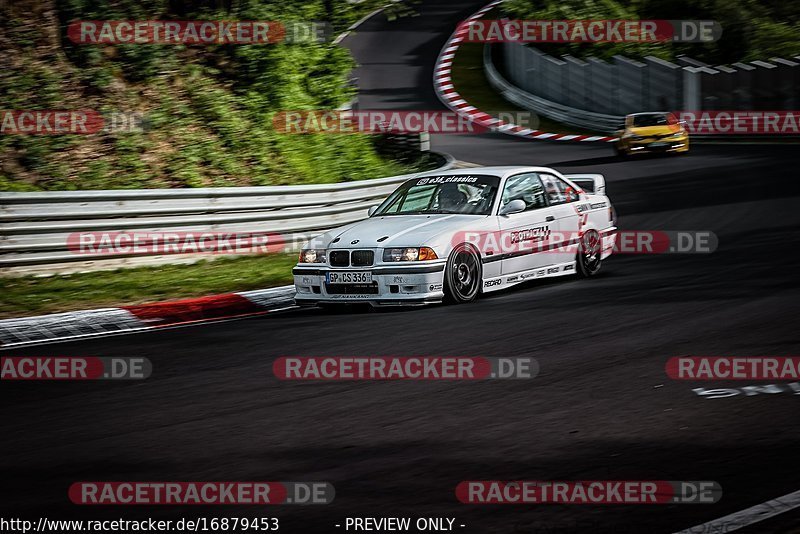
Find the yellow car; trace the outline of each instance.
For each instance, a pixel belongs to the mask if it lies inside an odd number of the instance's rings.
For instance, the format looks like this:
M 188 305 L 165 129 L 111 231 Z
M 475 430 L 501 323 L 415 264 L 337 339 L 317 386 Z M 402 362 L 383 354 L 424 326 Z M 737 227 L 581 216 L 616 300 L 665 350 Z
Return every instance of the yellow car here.
M 632 113 L 626 116 L 625 123 L 617 133 L 618 139 L 614 144 L 615 154 L 625 156 L 641 153 L 686 153 L 689 149 L 689 136 L 681 121 L 678 121 L 674 114 L 667 112 Z

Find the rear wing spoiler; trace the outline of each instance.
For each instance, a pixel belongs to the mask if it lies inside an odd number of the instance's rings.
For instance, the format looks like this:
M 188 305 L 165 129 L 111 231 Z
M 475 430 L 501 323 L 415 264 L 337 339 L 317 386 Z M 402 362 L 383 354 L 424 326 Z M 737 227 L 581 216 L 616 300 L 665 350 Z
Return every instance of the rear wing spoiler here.
M 580 187 L 585 191 L 589 193 L 605 195 L 605 177 L 601 174 L 564 174 L 565 177 Z

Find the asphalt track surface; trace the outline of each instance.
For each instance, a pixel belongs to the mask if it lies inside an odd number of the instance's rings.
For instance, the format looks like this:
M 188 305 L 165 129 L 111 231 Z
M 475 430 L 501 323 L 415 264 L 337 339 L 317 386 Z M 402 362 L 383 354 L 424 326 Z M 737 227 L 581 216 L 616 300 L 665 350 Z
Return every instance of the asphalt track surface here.
M 593 280 L 558 279 L 511 289 L 465 306 L 441 306 L 393 311 L 332 313 L 301 309 L 263 317 L 5 351 L 4 355 L 147 356 L 155 364 L 152 378 L 139 383 L 3 383 L 1 517 L 96 518 L 277 516 L 283 532 L 340 532 L 345 517 L 455 517 L 461 532 L 674 532 L 800 489 L 798 395 L 778 394 L 712 399 L 697 396 L 691 388 L 729 385 L 671 381 L 663 372 L 667 358 L 679 355 L 789 355 L 798 353 L 798 243 L 800 235 L 797 182 L 800 153 L 795 146 L 696 146 L 688 156 L 616 161 L 609 146 L 540 143 L 493 135 L 435 137 L 433 147 L 478 164 L 547 164 L 560 170 L 604 172 L 624 230 L 711 230 L 720 238 L 717 252 L 705 255 L 634 255 L 612 257 Z M 432 62 L 454 25 L 480 6 L 479 2 L 423 2 L 418 15 L 389 22 L 377 15 L 346 41 L 358 59 L 362 108 L 440 109 L 431 86 Z M 67 502 L 67 487 L 78 480 L 326 480 L 336 485 L 335 503 L 316 507 L 78 507 Z M 273 359 L 285 355 L 406 355 L 535 356 L 541 373 L 532 381 L 301 383 L 278 382 L 271 374 Z M 608 506 L 543 505 L 473 506 L 457 503 L 453 490 L 460 480 L 716 480 L 723 486 L 723 499 L 715 505 Z M 786 532 L 796 529 L 800 515 L 795 510 L 740 532 Z

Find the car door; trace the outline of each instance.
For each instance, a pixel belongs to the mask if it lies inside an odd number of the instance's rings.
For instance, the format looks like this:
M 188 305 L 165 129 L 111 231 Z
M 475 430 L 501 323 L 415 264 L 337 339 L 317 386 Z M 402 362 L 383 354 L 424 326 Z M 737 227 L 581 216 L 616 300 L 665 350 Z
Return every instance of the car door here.
M 549 208 L 549 215 L 555 218 L 551 222 L 553 231 L 551 238 L 553 249 L 550 254 L 551 263 L 555 264 L 573 261 L 576 249 L 575 245 L 586 216 L 579 211 L 580 207 L 578 202 L 579 198 L 577 191 L 565 181 L 559 177 L 549 173 L 539 173 Z
M 513 200 L 519 199 L 525 201 L 526 209 L 522 212 L 498 216 L 502 259 L 501 271 L 503 275 L 534 269 L 549 264 L 548 254 L 539 252 L 551 232 L 554 217 L 551 213 L 546 200 L 544 187 L 537 173 L 522 173 L 508 178 L 504 184 L 499 209 Z

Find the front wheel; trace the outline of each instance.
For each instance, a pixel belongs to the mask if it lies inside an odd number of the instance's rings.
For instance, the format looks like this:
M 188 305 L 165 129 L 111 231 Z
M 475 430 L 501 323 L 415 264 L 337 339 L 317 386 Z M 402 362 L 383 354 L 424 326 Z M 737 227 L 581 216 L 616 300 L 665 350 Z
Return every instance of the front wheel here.
M 594 230 L 589 230 L 582 235 L 576 256 L 576 270 L 579 276 L 583 278 L 591 277 L 597 274 L 600 270 L 602 262 L 602 242 L 599 233 Z
M 476 299 L 481 287 L 482 275 L 482 264 L 479 256 L 472 248 L 465 244 L 460 244 L 451 253 L 446 266 L 444 281 L 446 300 L 453 303 L 459 303 L 470 302 Z

